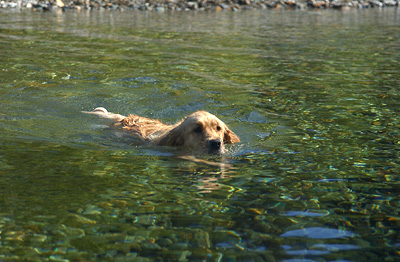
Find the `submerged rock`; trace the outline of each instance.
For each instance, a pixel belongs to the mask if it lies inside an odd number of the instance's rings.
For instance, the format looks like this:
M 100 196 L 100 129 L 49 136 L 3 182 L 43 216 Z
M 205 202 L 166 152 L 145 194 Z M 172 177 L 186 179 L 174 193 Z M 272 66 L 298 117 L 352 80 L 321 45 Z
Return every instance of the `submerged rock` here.
M 68 215 L 67 215 L 63 222 L 63 224 L 73 227 L 79 227 L 85 224 L 96 224 L 97 222 L 86 217 L 75 214 L 70 214 Z

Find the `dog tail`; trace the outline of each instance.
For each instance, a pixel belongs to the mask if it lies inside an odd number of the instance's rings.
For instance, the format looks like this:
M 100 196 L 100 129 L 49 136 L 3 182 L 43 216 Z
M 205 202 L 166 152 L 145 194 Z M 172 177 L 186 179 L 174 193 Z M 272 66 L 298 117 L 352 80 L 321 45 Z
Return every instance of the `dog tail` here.
M 98 107 L 93 110 L 94 111 L 87 112 L 89 111 L 81 111 L 84 113 L 97 115 L 102 118 L 110 119 L 116 121 L 120 121 L 125 118 L 127 118 L 124 116 L 119 114 L 115 114 L 107 111 L 105 108 L 101 107 Z
M 95 108 L 92 112 L 92 113 L 101 114 L 108 115 L 109 112 L 103 107 L 99 107 Z

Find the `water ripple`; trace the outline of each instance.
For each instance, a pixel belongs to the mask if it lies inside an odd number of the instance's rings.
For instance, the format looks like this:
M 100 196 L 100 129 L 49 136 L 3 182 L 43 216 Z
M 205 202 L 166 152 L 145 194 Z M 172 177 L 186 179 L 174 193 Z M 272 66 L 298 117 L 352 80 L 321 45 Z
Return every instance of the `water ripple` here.
M 346 230 L 340 229 L 332 229 L 320 227 L 312 227 L 308 228 L 300 229 L 288 231 L 280 236 L 283 237 L 303 237 L 315 239 L 328 239 L 345 238 L 357 236 L 357 234 L 351 232 Z

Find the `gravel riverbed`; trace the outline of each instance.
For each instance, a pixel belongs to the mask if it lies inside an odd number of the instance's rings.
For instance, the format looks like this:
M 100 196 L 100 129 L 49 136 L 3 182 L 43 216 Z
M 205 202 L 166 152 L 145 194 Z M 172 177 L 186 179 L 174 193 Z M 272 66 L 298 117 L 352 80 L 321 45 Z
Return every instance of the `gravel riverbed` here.
M 25 9 L 31 9 L 39 11 L 48 11 L 54 9 L 74 9 L 79 10 L 83 9 L 90 10 L 99 10 L 103 9 L 112 10 L 132 10 L 153 11 L 162 12 L 167 10 L 184 11 L 198 10 L 199 11 L 234 11 L 250 9 L 297 9 L 330 8 L 342 10 L 353 8 L 374 8 L 395 7 L 399 6 L 399 0 L 360 0 L 356 1 L 346 0 L 251 0 L 154 0 L 4 0 L 0 2 L 0 8 L 16 10 Z

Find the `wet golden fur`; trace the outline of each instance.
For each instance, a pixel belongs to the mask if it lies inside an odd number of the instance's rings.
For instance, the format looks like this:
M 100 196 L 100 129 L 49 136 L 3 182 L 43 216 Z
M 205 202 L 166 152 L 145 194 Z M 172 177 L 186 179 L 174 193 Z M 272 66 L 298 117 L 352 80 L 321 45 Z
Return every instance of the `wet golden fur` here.
M 205 111 L 198 111 L 189 115 L 189 116 L 173 125 L 164 124 L 158 120 L 134 115 L 130 115 L 127 117 L 117 114 L 110 113 L 104 108 L 97 108 L 91 112 L 84 112 L 86 113 L 95 114 L 101 117 L 114 120 L 114 125 L 119 126 L 139 137 L 156 145 L 165 146 L 182 146 L 191 148 L 200 152 L 217 153 L 223 153 L 225 150 L 225 144 L 235 143 L 240 142 L 239 137 L 229 129 L 227 125 L 215 116 Z

